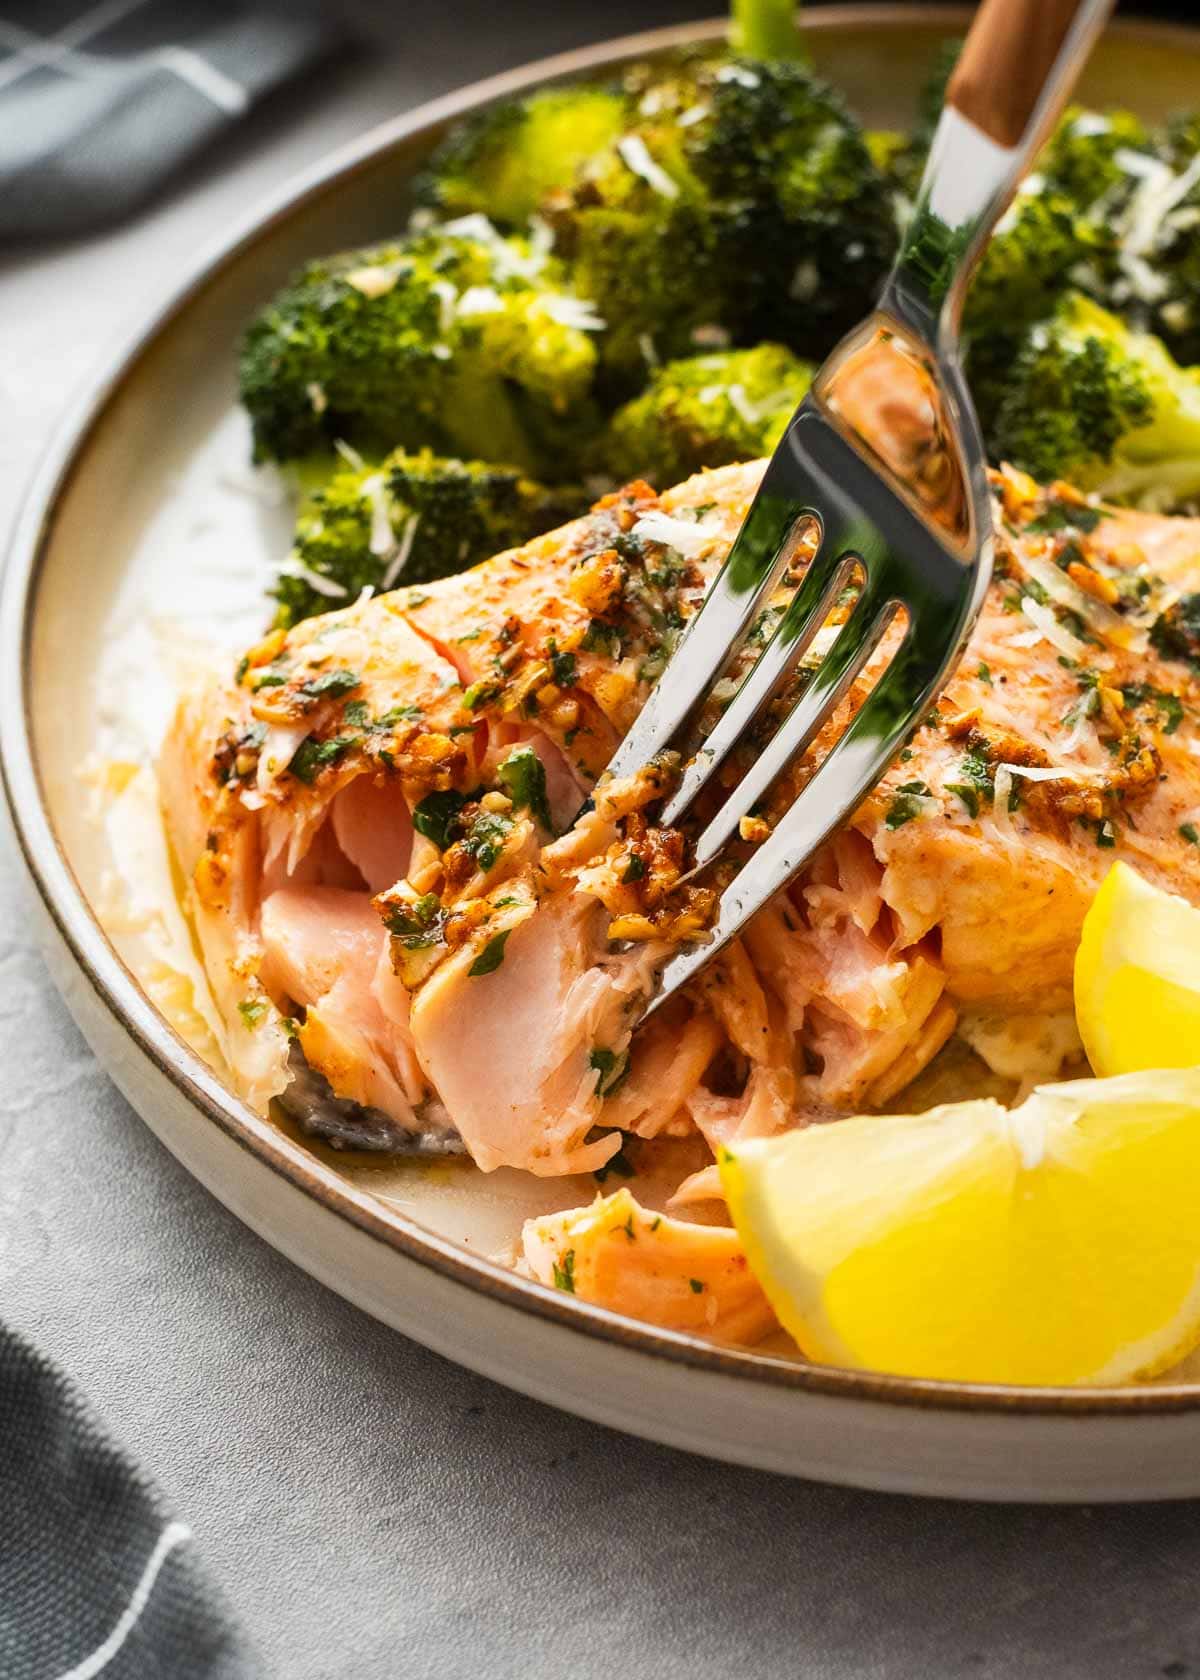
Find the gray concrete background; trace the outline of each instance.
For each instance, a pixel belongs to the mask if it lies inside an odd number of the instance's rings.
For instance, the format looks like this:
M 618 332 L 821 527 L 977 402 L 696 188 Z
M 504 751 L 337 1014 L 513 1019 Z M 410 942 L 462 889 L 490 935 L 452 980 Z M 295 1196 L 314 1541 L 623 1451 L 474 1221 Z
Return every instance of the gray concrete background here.
M 0 1313 L 61 1359 L 179 1507 L 275 1680 L 516 1677 L 802 1676 L 809 1680 L 982 1676 L 1018 1680 L 1108 1680 L 1200 1676 L 1200 1514 L 1195 1506 L 1054 1510 L 954 1506 L 832 1490 L 719 1466 L 615 1435 L 504 1392 L 390 1333 L 308 1279 L 232 1220 L 156 1143 L 99 1070 L 59 1001 L 35 950 L 9 835 L 0 845 Z M 318 92 L 281 100 L 199 166 L 162 207 L 106 237 L 0 255 L 0 533 L 7 530 L 22 482 L 71 393 L 136 309 L 166 289 L 197 247 L 303 165 L 374 121 L 447 87 L 551 49 L 700 12 L 694 4 L 624 0 L 601 9 L 412 0 L 393 10 L 361 3 L 376 49 L 337 68 Z

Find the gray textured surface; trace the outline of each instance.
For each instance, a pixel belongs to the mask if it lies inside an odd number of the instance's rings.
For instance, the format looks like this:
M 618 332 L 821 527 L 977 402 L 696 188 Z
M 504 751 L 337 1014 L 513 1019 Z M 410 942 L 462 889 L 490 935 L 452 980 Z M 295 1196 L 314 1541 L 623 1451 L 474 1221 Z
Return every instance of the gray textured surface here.
M 91 1060 L 34 952 L 9 838 L 0 834 L 0 1292 L 0 1311 L 62 1359 L 180 1507 L 277 1680 L 596 1676 L 804 1676 L 809 1680 L 976 1675 L 1018 1680 L 1200 1676 L 1200 1519 L 1194 1506 L 1070 1511 L 960 1507 L 841 1492 L 717 1466 L 619 1437 L 508 1394 L 384 1330 L 295 1270 L 224 1213 L 153 1140 Z M 165 288 L 195 246 L 305 162 L 402 104 L 548 47 L 688 14 L 692 6 L 625 1 L 591 17 L 527 3 L 506 9 L 423 2 L 405 55 L 382 53 L 342 68 L 319 100 L 266 113 L 153 215 L 107 238 L 0 258 L 0 526 L 7 526 L 21 481 L 72 390 L 137 302 Z

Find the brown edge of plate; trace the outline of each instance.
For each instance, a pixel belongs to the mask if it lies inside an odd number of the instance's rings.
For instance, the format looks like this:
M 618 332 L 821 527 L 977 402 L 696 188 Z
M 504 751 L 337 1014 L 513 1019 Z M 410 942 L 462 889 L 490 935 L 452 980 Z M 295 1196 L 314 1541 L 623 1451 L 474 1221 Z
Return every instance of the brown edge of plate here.
M 466 1287 L 578 1332 L 685 1365 L 799 1391 L 922 1408 L 1049 1415 L 1171 1413 L 1200 1409 L 1200 1383 L 1082 1389 L 956 1383 L 891 1376 L 794 1362 L 640 1324 L 613 1311 L 571 1299 L 465 1250 L 401 1215 L 383 1216 L 374 1197 L 353 1187 L 237 1099 L 157 1012 L 91 912 L 49 817 L 32 739 L 30 645 L 42 560 L 54 519 L 79 457 L 130 370 L 223 266 L 262 236 L 393 147 L 493 100 L 541 84 L 723 34 L 720 19 L 623 37 L 541 60 L 477 83 L 372 128 L 310 168 L 203 253 L 185 280 L 124 343 L 67 414 L 30 484 L 12 533 L 0 600 L 0 776 L 20 851 L 46 912 L 97 998 L 155 1067 L 232 1140 L 299 1189 L 373 1238 Z M 889 31 L 941 23 L 951 30 L 965 27 L 971 8 L 939 5 L 833 4 L 805 14 L 806 30 Z M 1186 25 L 1118 23 L 1116 33 L 1197 53 L 1200 33 Z

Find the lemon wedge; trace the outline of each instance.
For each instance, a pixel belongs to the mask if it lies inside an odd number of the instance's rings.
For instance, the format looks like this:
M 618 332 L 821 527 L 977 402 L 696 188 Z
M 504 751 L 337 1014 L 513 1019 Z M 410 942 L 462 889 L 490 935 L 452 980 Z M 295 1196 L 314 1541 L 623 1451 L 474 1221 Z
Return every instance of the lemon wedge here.
M 1118 1383 L 1166 1369 L 1200 1343 L 1200 1070 L 1155 1072 L 1042 1087 L 1012 1112 L 989 1099 L 946 1105 L 918 1115 L 864 1116 L 735 1146 L 719 1164 L 726 1198 L 750 1264 L 782 1323 L 810 1358 L 843 1366 L 939 1379 L 1028 1384 Z
M 1085 918 L 1075 968 L 1075 1003 L 1078 1028 L 1094 1072 L 1102 1076 L 1130 1073 L 1141 1069 L 1191 1067 L 1200 1064 L 1200 911 L 1181 898 L 1154 887 L 1127 865 L 1118 861 L 1109 872 Z

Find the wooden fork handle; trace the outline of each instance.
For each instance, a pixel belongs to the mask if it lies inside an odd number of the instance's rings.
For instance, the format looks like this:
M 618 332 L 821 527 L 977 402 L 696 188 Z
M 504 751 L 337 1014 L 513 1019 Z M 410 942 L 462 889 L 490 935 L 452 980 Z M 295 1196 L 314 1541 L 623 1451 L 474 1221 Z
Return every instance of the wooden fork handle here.
M 1083 0 L 982 0 L 947 88 L 946 101 L 996 142 L 1007 148 L 1015 147 L 1025 133 L 1047 80 Z

